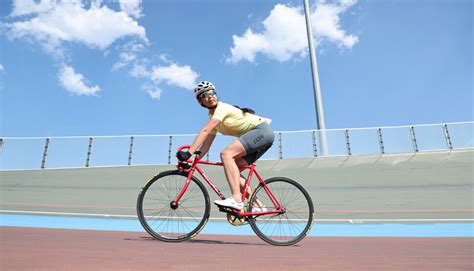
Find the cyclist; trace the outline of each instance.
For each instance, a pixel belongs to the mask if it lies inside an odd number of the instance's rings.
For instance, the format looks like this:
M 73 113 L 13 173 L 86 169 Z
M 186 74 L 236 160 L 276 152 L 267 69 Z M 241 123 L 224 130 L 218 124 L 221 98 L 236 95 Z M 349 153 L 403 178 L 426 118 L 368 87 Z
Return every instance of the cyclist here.
M 218 132 L 224 135 L 236 136 L 238 138 L 225 148 L 220 154 L 227 180 L 229 184 L 232 196 L 224 200 L 215 200 L 214 204 L 239 210 L 243 209 L 243 203 L 241 200 L 243 187 L 245 180 L 240 174 L 239 165 L 250 165 L 256 161 L 272 146 L 274 139 L 274 134 L 272 129 L 269 124 L 272 120 L 255 115 L 253 110 L 246 108 L 241 108 L 219 101 L 217 95 L 214 85 L 208 81 L 201 81 L 197 86 L 194 91 L 195 96 L 200 105 L 208 109 L 209 120 L 199 132 L 191 146 L 187 151 L 180 151 L 176 154 L 178 159 L 182 161 L 188 160 L 195 151 L 199 150 L 201 153 L 198 158 L 204 156 L 209 150 Z M 258 211 L 265 207 L 261 206 L 253 207 L 253 210 Z

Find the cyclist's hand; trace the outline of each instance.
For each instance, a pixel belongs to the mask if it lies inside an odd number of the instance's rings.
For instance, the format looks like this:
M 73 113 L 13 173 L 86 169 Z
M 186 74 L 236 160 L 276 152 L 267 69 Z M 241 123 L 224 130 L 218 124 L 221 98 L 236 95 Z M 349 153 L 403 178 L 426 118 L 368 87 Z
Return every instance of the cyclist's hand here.
M 188 151 L 178 151 L 176 154 L 176 158 L 177 156 L 178 160 L 182 161 L 186 161 L 187 160 L 192 156 L 190 152 Z

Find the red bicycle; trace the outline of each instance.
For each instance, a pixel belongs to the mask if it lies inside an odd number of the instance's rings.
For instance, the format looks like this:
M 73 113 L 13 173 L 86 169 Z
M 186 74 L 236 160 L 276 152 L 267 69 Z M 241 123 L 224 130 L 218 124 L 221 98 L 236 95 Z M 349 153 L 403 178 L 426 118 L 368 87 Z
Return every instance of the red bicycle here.
M 177 163 L 177 170 L 164 171 L 155 176 L 144 185 L 138 197 L 137 204 L 137 211 L 140 222 L 148 233 L 159 240 L 170 242 L 178 242 L 190 239 L 199 233 L 209 220 L 211 207 L 209 194 L 201 181 L 194 175 L 196 170 L 222 200 L 224 196 L 199 166 L 200 164 L 216 166 L 224 166 L 219 162 L 211 162 L 200 160 L 195 156 L 187 161 Z M 227 213 L 227 221 L 236 227 L 248 223 L 256 234 L 263 240 L 273 245 L 285 246 L 295 244 L 303 239 L 308 233 L 312 227 L 314 209 L 312 200 L 306 190 L 296 181 L 283 177 L 274 177 L 266 180 L 256 171 L 256 164 L 246 166 L 240 166 L 239 169 L 249 169 L 242 195 L 242 200 L 245 204 L 243 210 L 238 210 L 218 206 L 220 211 Z M 258 184 L 249 198 L 247 192 L 254 174 L 258 180 Z M 187 149 L 190 145 L 182 145 L 179 150 Z

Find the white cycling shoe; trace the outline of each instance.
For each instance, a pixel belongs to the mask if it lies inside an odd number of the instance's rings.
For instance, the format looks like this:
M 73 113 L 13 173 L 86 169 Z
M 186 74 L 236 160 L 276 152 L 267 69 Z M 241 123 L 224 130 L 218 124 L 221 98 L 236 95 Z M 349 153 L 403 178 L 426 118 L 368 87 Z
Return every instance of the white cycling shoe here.
M 239 210 L 243 209 L 243 202 L 238 202 L 232 197 L 231 197 L 224 200 L 215 200 L 214 203 L 220 206 L 227 207 Z
M 269 209 L 264 206 L 262 207 L 253 206 L 251 211 L 254 212 L 267 212 L 268 210 Z

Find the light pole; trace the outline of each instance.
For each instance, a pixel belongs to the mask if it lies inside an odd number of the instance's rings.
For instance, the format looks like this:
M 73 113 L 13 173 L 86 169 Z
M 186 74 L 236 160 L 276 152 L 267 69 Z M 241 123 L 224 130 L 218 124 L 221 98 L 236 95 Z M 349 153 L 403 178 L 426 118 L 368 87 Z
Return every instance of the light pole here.
M 322 100 L 320 87 L 318 70 L 316 53 L 313 42 L 313 37 L 311 25 L 311 14 L 309 4 L 309 0 L 304 0 L 304 6 L 306 22 L 306 26 L 308 39 L 308 44 L 310 55 L 311 66 L 313 87 L 314 93 L 314 97 L 316 110 L 317 128 L 320 132 L 319 139 L 321 151 L 321 156 L 327 156 L 327 146 L 326 131 L 323 105 Z

